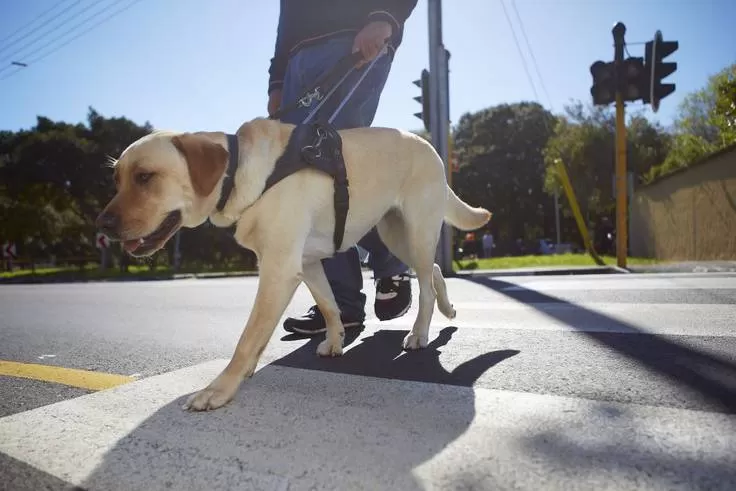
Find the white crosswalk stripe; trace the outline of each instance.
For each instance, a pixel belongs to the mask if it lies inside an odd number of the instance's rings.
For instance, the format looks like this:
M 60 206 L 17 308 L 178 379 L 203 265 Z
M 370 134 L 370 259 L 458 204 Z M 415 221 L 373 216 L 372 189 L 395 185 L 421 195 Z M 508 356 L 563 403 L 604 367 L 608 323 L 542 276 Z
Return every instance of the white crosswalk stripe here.
M 278 328 L 253 378 L 245 381 L 232 402 L 218 411 L 189 413 L 180 408 L 187 396 L 210 382 L 228 362 L 224 356 L 154 375 L 141 366 L 141 379 L 110 389 L 0 417 L 1 489 L 60 489 L 72 485 L 92 490 L 225 489 L 303 490 L 316 489 L 425 490 L 488 489 L 559 490 L 607 490 L 736 489 L 736 305 L 730 301 L 736 278 L 598 278 L 605 289 L 592 280 L 504 278 L 489 286 L 452 278 L 447 283 L 459 316 L 450 322 L 435 311 L 428 349 L 411 354 L 400 350 L 401 340 L 414 321 L 417 302 L 405 316 L 383 323 L 369 317 L 364 331 L 348 330 L 346 351 L 342 358 L 320 359 L 314 352 L 319 339 L 293 339 Z M 182 335 L 187 319 L 212 317 L 209 334 L 224 342 L 229 353 L 242 325 L 227 327 L 248 315 L 231 306 L 242 297 L 252 295 L 253 279 L 159 281 L 135 286 L 134 297 L 124 285 L 104 286 L 84 302 L 106 300 L 117 330 L 132 319 L 140 325 L 134 336 L 144 338 L 154 308 L 166 309 L 157 318 L 169 319 L 155 338 Z M 310 304 L 309 295 L 300 287 L 289 315 Z M 75 325 L 74 308 L 64 305 L 70 328 Z M 57 295 L 73 302 L 74 296 L 66 290 Z M 205 336 L 199 331 L 194 342 L 201 343 Z M 134 304 L 142 307 L 123 317 Z
M 664 303 L 660 304 L 608 303 L 601 302 L 559 303 L 478 302 L 455 302 L 454 306 L 458 313 L 456 318 L 448 322 L 436 308 L 431 326 L 439 328 L 448 325 L 463 328 L 594 332 L 641 333 L 676 335 L 687 335 L 696 332 L 702 336 L 736 336 L 736 305 L 712 304 L 700 304 L 696 305 Z M 414 307 L 402 318 L 379 322 L 375 319 L 369 319 L 369 324 L 377 327 L 390 326 L 410 328 L 417 311 Z
M 267 489 L 457 489 L 462 486 L 477 489 L 578 489 L 583 482 L 586 489 L 695 489 L 708 482 L 715 489 L 727 489 L 720 480 L 736 467 L 736 420 L 730 415 L 631 404 L 605 403 L 583 399 L 386 380 L 275 367 L 262 368 L 227 409 L 199 415 L 180 410 L 184 395 L 205 385 L 227 362 L 219 360 L 161 375 L 114 389 L 0 419 L 0 451 L 73 484 L 92 489 Z M 692 476 L 682 466 L 705 459 L 715 474 Z

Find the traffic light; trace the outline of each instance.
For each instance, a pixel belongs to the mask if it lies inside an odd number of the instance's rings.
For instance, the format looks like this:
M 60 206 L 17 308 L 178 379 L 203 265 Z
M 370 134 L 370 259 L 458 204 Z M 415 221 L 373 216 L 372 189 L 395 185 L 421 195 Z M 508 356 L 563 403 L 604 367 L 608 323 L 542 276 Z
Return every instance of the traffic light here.
M 590 71 L 593 78 L 593 84 L 590 90 L 594 105 L 606 105 L 615 101 L 616 93 L 616 80 L 614 66 L 613 62 L 605 62 L 598 60 L 590 66 Z
M 429 70 L 423 69 L 421 73 L 421 78 L 412 82 L 421 89 L 421 96 L 417 96 L 412 99 L 422 104 L 422 111 L 413 115 L 422 120 L 426 131 L 430 131 L 430 111 L 429 104 L 430 100 L 429 91 Z
M 675 84 L 662 83 L 662 79 L 674 73 L 677 69 L 677 62 L 664 62 L 663 60 L 677 50 L 679 46 L 678 41 L 663 41 L 661 32 L 658 29 L 653 40 L 646 43 L 645 48 L 645 65 L 644 69 L 647 80 L 647 89 L 643 99 L 645 103 L 650 103 L 654 112 L 657 112 L 661 100 L 675 91 Z
M 644 98 L 648 90 L 648 84 L 646 80 L 646 71 L 644 67 L 644 60 L 640 57 L 631 57 L 624 60 L 621 65 L 621 71 L 619 78 L 619 88 L 624 101 L 636 101 Z

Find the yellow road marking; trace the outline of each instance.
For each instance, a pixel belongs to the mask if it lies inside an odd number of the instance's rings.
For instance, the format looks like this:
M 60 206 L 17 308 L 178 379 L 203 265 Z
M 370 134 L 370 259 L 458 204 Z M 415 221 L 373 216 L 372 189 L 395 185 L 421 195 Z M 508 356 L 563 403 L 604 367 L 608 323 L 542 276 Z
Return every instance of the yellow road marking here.
M 134 377 L 53 366 L 36 364 L 13 362 L 0 360 L 0 375 L 10 376 L 57 383 L 78 388 L 94 390 L 103 390 L 134 381 Z

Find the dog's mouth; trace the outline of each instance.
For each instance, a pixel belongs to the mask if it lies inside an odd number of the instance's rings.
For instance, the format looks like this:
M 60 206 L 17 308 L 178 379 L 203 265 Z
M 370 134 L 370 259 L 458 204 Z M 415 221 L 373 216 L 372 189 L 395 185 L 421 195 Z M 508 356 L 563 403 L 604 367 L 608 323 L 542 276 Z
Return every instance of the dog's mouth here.
M 157 229 L 150 234 L 139 238 L 122 241 L 123 249 L 129 254 L 135 257 L 141 257 L 150 255 L 160 249 L 179 228 L 181 224 L 182 218 L 180 210 L 174 210 L 167 215 Z

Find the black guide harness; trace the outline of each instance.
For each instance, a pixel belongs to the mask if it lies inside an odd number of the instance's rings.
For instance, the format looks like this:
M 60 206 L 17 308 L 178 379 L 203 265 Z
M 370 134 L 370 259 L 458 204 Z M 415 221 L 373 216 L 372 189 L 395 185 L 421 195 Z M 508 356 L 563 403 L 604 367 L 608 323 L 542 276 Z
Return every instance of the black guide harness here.
M 264 192 L 284 178 L 304 168 L 311 168 L 324 172 L 333 178 L 334 192 L 335 226 L 333 236 L 333 244 L 336 252 L 341 248 L 349 206 L 349 185 L 342 150 L 342 140 L 337 131 L 330 123 L 318 122 L 297 125 L 291 135 L 284 152 L 276 162 L 275 169 L 266 182 Z
M 302 95 L 294 104 L 276 112 L 270 119 L 278 119 L 286 113 L 300 107 L 309 107 L 315 99 L 320 103 L 307 115 L 303 122 L 295 126 L 283 153 L 276 161 L 274 170 L 267 180 L 263 193 L 289 175 L 306 168 L 312 168 L 328 174 L 333 178 L 334 190 L 335 226 L 333 236 L 334 253 L 338 251 L 342 245 L 349 206 L 349 184 L 342 149 L 342 140 L 337 130 L 333 127 L 332 122 L 382 54 L 369 63 L 363 73 L 326 122 L 321 118 L 312 122 L 318 111 L 355 69 L 355 65 L 363 58 L 358 51 L 341 59 L 330 72 Z M 217 204 L 217 210 L 222 211 L 234 187 L 234 177 L 238 163 L 238 141 L 236 135 L 227 134 L 230 158 L 220 197 Z M 332 81 L 341 75 L 337 82 Z

